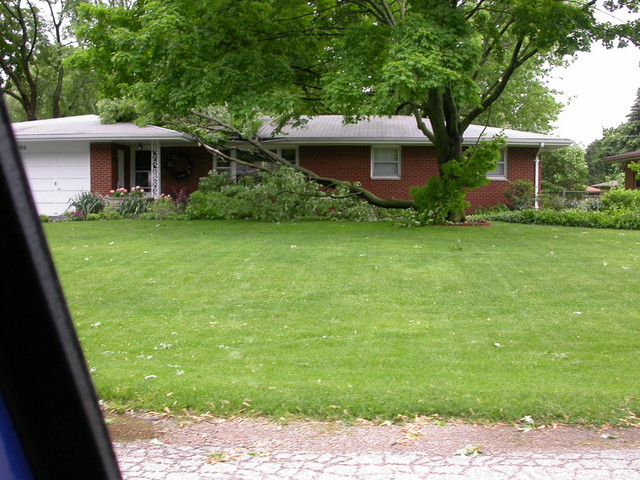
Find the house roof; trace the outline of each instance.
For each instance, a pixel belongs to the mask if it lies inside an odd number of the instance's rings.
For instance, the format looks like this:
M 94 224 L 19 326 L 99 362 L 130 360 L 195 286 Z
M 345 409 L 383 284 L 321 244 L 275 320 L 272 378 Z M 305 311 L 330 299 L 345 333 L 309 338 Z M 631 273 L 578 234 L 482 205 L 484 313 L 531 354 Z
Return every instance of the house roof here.
M 605 182 L 592 185 L 590 186 L 592 187 L 600 189 L 603 188 L 609 188 L 617 186 L 619 182 L 614 180 L 614 181 Z
M 638 151 L 630 152 L 613 156 L 606 157 L 602 159 L 602 162 L 611 163 L 624 163 L 634 161 L 640 161 L 640 150 Z
M 370 117 L 354 124 L 345 124 L 341 115 L 324 115 L 313 117 L 304 117 L 304 125 L 298 126 L 286 125 L 281 132 L 276 132 L 277 124 L 268 121 L 261 129 L 258 135 L 265 141 L 271 141 L 275 143 L 310 144 L 432 144 L 418 128 L 413 116 Z M 571 140 L 553 136 L 507 129 L 472 125 L 465 131 L 463 139 L 465 144 L 475 144 L 479 138 L 492 138 L 502 132 L 506 137 L 508 145 L 521 146 L 533 146 L 553 149 L 568 146 L 575 143 Z
M 97 115 L 84 115 L 80 116 L 22 122 L 12 124 L 15 135 L 18 141 L 69 141 L 78 140 L 101 141 L 152 141 L 183 142 L 196 143 L 192 137 L 181 132 L 154 126 L 139 127 L 132 123 L 125 123 L 103 124 Z
M 304 124 L 300 126 L 287 125 L 280 132 L 276 132 L 276 124 L 267 120 L 259 132 L 259 136 L 266 142 L 290 144 L 366 144 L 431 145 L 430 141 L 417 127 L 413 116 L 370 117 L 355 124 L 345 124 L 341 115 L 322 115 L 304 118 Z M 148 141 L 178 142 L 196 143 L 195 139 L 187 134 L 170 129 L 154 126 L 140 127 L 132 123 L 103 124 L 97 115 L 78 116 L 16 123 L 12 124 L 16 138 L 20 141 L 72 141 L 76 140 L 133 142 Z M 574 141 L 553 136 L 500 128 L 471 125 L 464 134 L 463 140 L 465 144 L 474 144 L 481 138 L 492 138 L 501 133 L 506 136 L 508 145 L 517 146 L 532 146 L 552 149 L 571 145 Z

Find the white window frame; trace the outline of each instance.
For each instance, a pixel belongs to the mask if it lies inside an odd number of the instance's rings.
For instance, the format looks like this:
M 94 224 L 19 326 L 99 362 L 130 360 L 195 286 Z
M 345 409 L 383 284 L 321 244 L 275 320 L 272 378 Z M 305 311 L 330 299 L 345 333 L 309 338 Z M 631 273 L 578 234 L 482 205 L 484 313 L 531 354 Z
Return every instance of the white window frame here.
M 213 153 L 213 170 L 223 173 L 224 172 L 229 174 L 231 178 L 236 178 L 237 174 L 237 163 L 234 161 L 229 162 L 229 166 L 219 166 L 218 161 L 219 157 Z M 282 155 L 282 150 L 295 150 L 295 165 L 299 165 L 299 148 L 296 146 L 287 146 L 285 147 L 269 147 L 268 149 L 279 155 Z M 229 152 L 229 156 L 236 159 L 237 153 L 237 148 L 232 148 L 228 150 Z
M 118 169 L 117 188 L 124 188 L 126 183 L 125 162 L 126 154 L 127 154 L 126 150 L 122 148 L 117 147 L 116 154 Z
M 220 166 L 218 163 L 219 160 L 227 161 L 215 154 L 212 154 L 213 158 L 213 170 L 219 173 L 227 173 L 231 178 L 235 178 L 235 162 L 230 161 L 228 166 Z M 235 158 L 235 154 L 236 150 L 231 148 L 229 151 L 229 156 Z M 225 152 L 225 149 L 221 150 Z
M 132 153 L 130 165 L 130 188 L 132 189 L 138 186 L 136 180 L 136 173 L 148 172 L 148 181 L 149 185 L 146 187 L 142 187 L 146 195 L 150 196 L 152 188 L 152 171 L 153 163 L 152 152 L 151 148 L 138 148 L 136 149 L 132 149 Z M 150 156 L 149 163 L 149 170 L 138 170 L 136 163 L 136 151 L 145 151 L 149 152 Z
M 381 145 L 377 146 L 371 146 L 371 179 L 376 180 L 397 180 L 401 179 L 401 174 L 402 160 L 401 156 L 402 150 L 400 146 L 394 145 Z M 375 169 L 376 165 L 376 150 L 396 150 L 397 166 L 397 174 L 377 174 Z M 389 162 L 379 162 L 382 163 L 391 163 Z
M 295 152 L 295 157 L 294 164 L 298 166 L 299 164 L 299 148 L 296 146 L 286 146 L 284 147 L 268 147 L 269 150 L 272 151 L 278 155 L 282 156 L 282 150 L 294 150 Z
M 496 169 L 492 171 L 487 173 L 487 178 L 491 180 L 500 181 L 507 181 L 508 171 L 508 157 L 507 148 L 503 148 L 501 159 L 498 160 Z M 500 173 L 494 173 L 501 165 L 502 167 L 503 173 L 499 174 Z

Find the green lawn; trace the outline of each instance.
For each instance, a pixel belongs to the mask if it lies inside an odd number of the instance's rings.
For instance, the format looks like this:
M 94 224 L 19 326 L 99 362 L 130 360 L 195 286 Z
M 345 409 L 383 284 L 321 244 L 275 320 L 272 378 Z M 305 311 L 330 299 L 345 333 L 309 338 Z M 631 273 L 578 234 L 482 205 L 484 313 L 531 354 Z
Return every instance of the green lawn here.
M 45 224 L 45 229 L 81 341 L 100 396 L 115 406 L 151 409 L 190 409 L 224 415 L 231 414 L 385 419 L 416 414 L 494 421 L 514 421 L 528 414 L 540 422 L 560 421 L 597 424 L 633 422 L 640 408 L 640 232 L 498 224 L 488 227 L 432 227 L 405 229 L 384 223 L 310 222 L 277 224 L 240 221 L 112 221 Z

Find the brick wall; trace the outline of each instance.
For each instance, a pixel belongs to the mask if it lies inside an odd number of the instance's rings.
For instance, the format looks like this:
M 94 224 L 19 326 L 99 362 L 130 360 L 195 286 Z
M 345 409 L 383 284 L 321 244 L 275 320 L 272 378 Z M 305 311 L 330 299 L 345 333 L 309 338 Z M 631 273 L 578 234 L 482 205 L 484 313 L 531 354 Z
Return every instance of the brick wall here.
M 402 146 L 401 180 L 371 180 L 371 148 L 366 146 L 301 146 L 299 150 L 300 165 L 313 171 L 320 175 L 341 180 L 361 182 L 362 186 L 381 198 L 410 199 L 409 191 L 411 187 L 424 185 L 431 176 L 438 175 L 438 171 L 434 148 L 425 146 Z M 507 181 L 493 181 L 485 187 L 469 192 L 467 198 L 473 207 L 486 207 L 506 202 L 503 193 L 508 181 L 525 180 L 535 183 L 535 156 L 538 148 L 520 148 L 512 147 L 508 149 L 507 172 Z
M 507 151 L 507 181 L 493 181 L 488 185 L 472 191 L 468 193 L 467 198 L 474 208 L 495 206 L 506 202 L 503 193 L 509 182 L 513 182 L 519 180 L 525 180 L 535 184 L 535 157 L 538 151 L 538 147 L 510 147 Z
M 429 147 L 411 146 L 402 147 L 401 179 L 371 179 L 371 146 L 301 146 L 299 150 L 300 165 L 313 171 L 320 175 L 346 181 L 359 181 L 362 186 L 381 198 L 388 198 L 409 199 L 409 189 L 414 186 L 423 185 L 429 177 L 438 174 L 437 166 L 434 149 Z
M 161 150 L 161 185 L 162 193 L 169 194 L 174 194 L 184 189 L 187 193 L 191 193 L 198 188 L 199 179 L 208 175 L 213 167 L 213 156 L 203 148 L 199 147 L 163 147 Z M 182 161 L 176 164 L 177 168 L 173 170 L 166 165 L 171 155 L 175 155 L 188 158 L 191 165 L 191 173 L 185 179 L 179 179 L 176 170 L 184 170 L 184 162 Z
M 300 165 L 320 175 L 347 181 L 360 181 L 362 186 L 381 198 L 410 199 L 409 191 L 411 187 L 424 185 L 431 176 L 438 175 L 437 163 L 434 148 L 426 146 L 402 146 L 401 180 L 371 179 L 371 147 L 367 145 L 362 146 L 300 146 L 299 153 Z M 201 147 L 163 147 L 161 151 L 161 183 L 162 193 L 176 193 L 184 189 L 188 194 L 198 189 L 199 179 L 207 175 L 213 166 L 212 155 Z M 509 181 L 526 180 L 533 183 L 535 178 L 535 165 L 534 161 L 537 151 L 535 147 L 510 147 L 508 151 L 507 172 L 507 181 L 492 181 L 489 185 L 470 192 L 467 197 L 473 207 L 487 207 L 505 202 L 503 192 Z M 109 143 L 92 143 L 91 148 L 91 190 L 105 195 L 117 186 L 117 168 L 116 145 Z M 176 171 L 168 167 L 167 162 L 170 156 L 175 154 L 189 159 L 191 166 L 191 173 L 187 178 L 181 179 L 177 178 Z M 128 180 L 130 170 L 127 165 L 126 176 Z M 179 163 L 177 168 L 183 168 L 183 163 Z
M 114 160 L 114 146 L 112 143 L 102 142 L 100 143 L 91 143 L 90 148 L 90 159 L 91 191 L 96 192 L 102 195 L 107 195 L 110 190 L 114 189 L 117 182 L 117 161 Z
M 161 185 L 162 193 L 176 193 L 184 189 L 189 194 L 197 189 L 200 177 L 207 176 L 213 165 L 212 155 L 200 147 L 161 147 Z M 106 142 L 90 144 L 91 166 L 91 191 L 106 195 L 112 190 L 117 189 L 118 173 L 117 149 L 125 149 L 125 188 L 132 188 L 130 180 L 131 174 L 129 147 Z M 191 172 L 185 179 L 179 179 L 176 171 L 167 166 L 168 158 L 173 154 L 188 158 L 191 165 Z M 184 167 L 181 163 L 178 168 L 183 169 Z

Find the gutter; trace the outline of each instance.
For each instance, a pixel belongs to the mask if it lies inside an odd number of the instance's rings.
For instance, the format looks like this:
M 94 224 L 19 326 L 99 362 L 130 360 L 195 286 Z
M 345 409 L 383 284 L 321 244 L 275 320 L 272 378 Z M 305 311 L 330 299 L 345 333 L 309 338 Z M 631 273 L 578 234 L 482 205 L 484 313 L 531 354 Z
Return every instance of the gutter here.
M 541 142 L 538 150 L 535 157 L 535 179 L 534 184 L 535 182 L 534 193 L 535 193 L 534 198 L 534 207 L 536 210 L 539 209 L 539 204 L 540 182 L 540 156 L 545 146 L 544 142 Z
M 15 137 L 18 142 L 31 142 L 35 143 L 42 142 L 131 142 L 148 142 L 152 141 L 171 142 L 183 142 L 190 143 L 197 145 L 196 139 L 185 134 L 179 135 L 173 137 L 158 135 L 151 135 L 147 136 L 139 135 L 90 135 L 84 136 L 60 134 L 35 135 L 31 136 L 28 134 L 22 135 L 16 134 Z
M 263 137 L 259 140 L 265 144 L 296 145 L 308 145 L 312 146 L 329 145 L 386 145 L 421 146 L 434 146 L 426 137 L 317 137 L 306 137 L 282 136 L 280 137 Z M 511 147 L 535 147 L 540 145 L 540 140 L 532 139 L 507 139 L 507 145 Z M 549 138 L 542 145 L 549 149 L 561 148 L 571 145 L 573 142 L 569 140 Z M 475 138 L 465 138 L 463 141 L 463 146 L 476 145 L 479 139 Z M 232 142 L 228 144 L 242 143 L 244 142 Z M 492 140 L 489 136 L 486 140 Z

